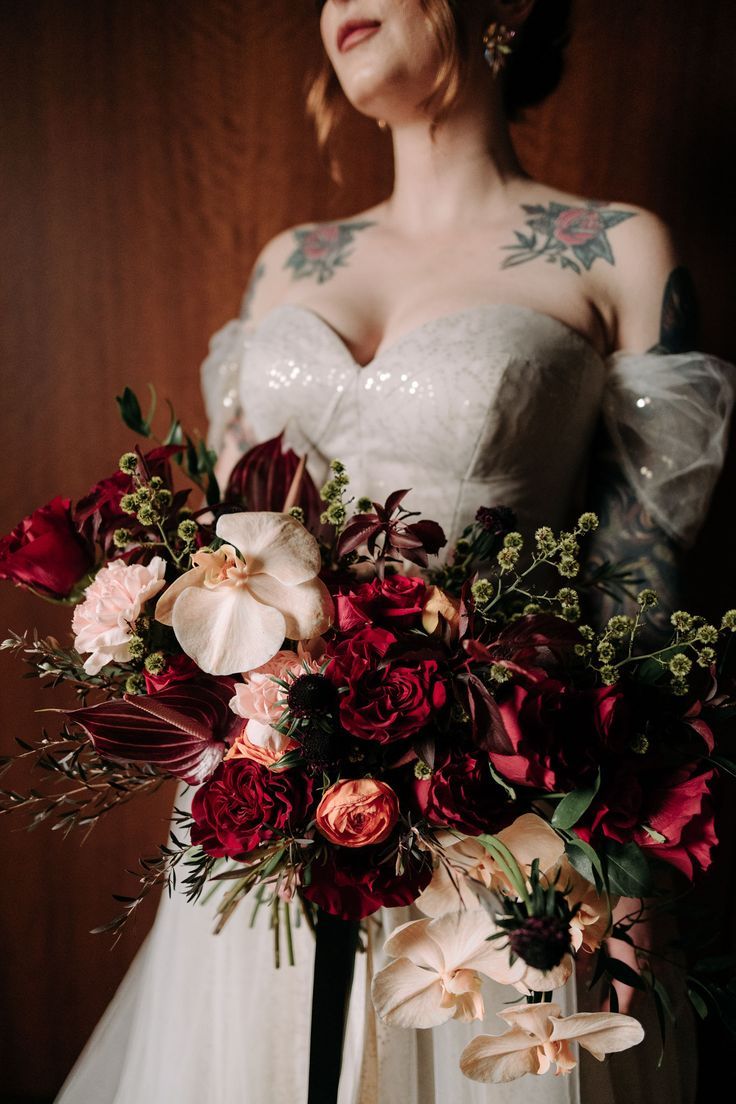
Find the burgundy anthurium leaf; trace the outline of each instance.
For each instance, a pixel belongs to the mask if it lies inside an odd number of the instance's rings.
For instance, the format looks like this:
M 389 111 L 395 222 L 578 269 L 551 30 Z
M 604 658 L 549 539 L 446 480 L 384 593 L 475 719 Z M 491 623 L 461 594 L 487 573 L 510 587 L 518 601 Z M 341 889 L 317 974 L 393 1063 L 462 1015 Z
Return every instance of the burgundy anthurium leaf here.
M 282 511 L 294 477 L 300 462 L 299 456 L 291 448 L 283 449 L 283 430 L 280 434 L 249 449 L 239 460 L 230 474 L 224 498 L 225 503 L 254 511 Z M 322 509 L 319 493 L 307 470 L 303 471 L 295 504 L 304 510 L 306 527 L 313 532 L 319 531 L 319 520 Z
M 165 773 L 192 784 L 200 784 L 210 777 L 225 753 L 229 740 L 243 723 L 228 707 L 234 692 L 233 679 L 204 676 L 193 681 L 176 683 L 150 695 L 131 695 L 67 712 L 67 717 L 87 733 L 97 751 L 103 758 L 132 763 L 148 763 Z

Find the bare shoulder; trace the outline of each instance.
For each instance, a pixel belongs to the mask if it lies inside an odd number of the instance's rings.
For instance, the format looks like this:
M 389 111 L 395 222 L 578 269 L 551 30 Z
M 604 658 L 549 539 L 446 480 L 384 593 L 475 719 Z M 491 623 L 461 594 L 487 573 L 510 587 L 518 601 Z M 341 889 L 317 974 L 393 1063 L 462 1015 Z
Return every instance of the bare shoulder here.
M 288 227 L 269 240 L 260 251 L 253 266 L 248 284 L 243 297 L 240 314 L 241 318 L 255 326 L 274 307 L 287 300 L 295 280 L 310 277 L 318 283 L 324 282 L 344 260 L 360 232 L 378 223 L 378 207 L 344 218 L 319 222 L 307 222 Z

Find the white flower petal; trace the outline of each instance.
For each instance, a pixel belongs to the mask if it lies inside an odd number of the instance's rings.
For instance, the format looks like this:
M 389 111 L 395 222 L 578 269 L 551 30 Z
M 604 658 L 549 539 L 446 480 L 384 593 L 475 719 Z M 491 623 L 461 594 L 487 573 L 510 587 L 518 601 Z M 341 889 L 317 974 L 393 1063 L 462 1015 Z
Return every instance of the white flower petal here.
M 460 870 L 453 868 L 449 871 L 445 862 L 441 862 L 434 872 L 431 882 L 415 901 L 418 909 L 429 917 L 439 917 L 448 912 L 456 911 L 462 907 L 473 909 L 478 907 L 478 898 L 473 888 L 473 882 Z M 454 857 L 451 850 L 448 855 L 452 863 Z
M 321 557 L 317 541 L 302 524 L 288 514 L 264 511 L 224 514 L 219 517 L 216 528 L 217 535 L 239 549 L 251 570 L 265 572 L 287 585 L 294 586 L 316 576 L 321 569 Z
M 173 611 L 174 605 L 179 596 L 188 588 L 194 586 L 199 586 L 207 573 L 207 567 L 201 566 L 191 569 L 172 582 L 161 596 L 156 604 L 154 612 L 154 618 L 161 623 L 169 626 L 173 625 Z
M 398 927 L 389 935 L 384 944 L 384 951 L 393 957 L 407 957 L 417 965 L 426 967 L 438 974 L 442 973 L 445 965 L 441 951 L 436 942 L 427 932 L 431 920 L 425 919 L 410 921 Z
M 572 973 L 573 963 L 571 955 L 567 954 L 557 966 L 548 971 L 544 971 L 527 965 L 518 981 L 512 982 L 521 992 L 528 992 L 532 991 L 545 992 L 557 989 L 564 985 Z
M 534 813 L 525 813 L 520 816 L 508 827 L 496 833 L 499 839 L 507 846 L 521 866 L 530 868 L 534 858 L 538 858 L 540 871 L 545 871 L 556 864 L 564 853 L 564 842 L 555 830 L 540 816 Z
M 244 587 L 225 586 L 209 589 L 194 586 L 187 589 L 179 595 L 173 610 L 173 628 L 181 647 L 204 672 L 214 675 L 230 675 L 260 666 L 273 656 L 282 646 L 285 633 L 285 619 L 279 611 L 256 601 Z
M 293 640 L 309 639 L 319 635 L 327 629 L 332 621 L 333 611 L 332 599 L 327 588 L 321 580 L 314 578 L 297 585 L 285 585 L 275 578 L 268 574 L 259 573 L 248 578 L 248 588 L 255 599 L 266 605 L 278 609 L 283 615 L 285 622 L 285 636 Z
M 517 1027 L 497 1036 L 481 1035 L 472 1040 L 463 1050 L 460 1060 L 460 1069 L 465 1076 L 476 1081 L 496 1083 L 503 1083 L 515 1080 L 529 1073 L 537 1073 L 539 1069 L 539 1058 L 537 1046 L 524 1031 Z
M 554 1021 L 551 1039 L 555 1041 L 565 1039 L 575 1040 L 601 1062 L 604 1058 L 605 1054 L 625 1050 L 641 1042 L 645 1034 L 642 1024 L 634 1017 L 618 1013 L 578 1013 Z
M 384 1022 L 397 1026 L 412 1028 L 426 1028 L 438 1026 L 452 1018 L 455 1010 L 453 1005 L 442 1006 L 443 989 L 440 980 L 432 971 L 421 968 L 406 958 L 399 958 L 374 975 L 372 986 L 372 996 L 374 1005 L 378 1014 Z
M 551 1028 L 551 1022 L 556 1022 L 560 1016 L 561 1010 L 557 1003 L 551 1002 L 532 1004 L 523 1002 L 499 1011 L 497 1015 L 513 1026 L 532 1034 L 541 1041 L 547 1040 L 550 1036 Z

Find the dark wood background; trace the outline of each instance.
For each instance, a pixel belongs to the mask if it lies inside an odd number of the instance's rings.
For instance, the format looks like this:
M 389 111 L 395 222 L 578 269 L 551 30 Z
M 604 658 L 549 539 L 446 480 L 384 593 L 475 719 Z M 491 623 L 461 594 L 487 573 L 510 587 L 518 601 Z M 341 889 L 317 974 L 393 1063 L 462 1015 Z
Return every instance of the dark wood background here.
M 340 141 L 345 180 L 342 190 L 332 185 L 304 114 L 304 78 L 321 51 L 312 4 L 306 0 L 0 0 L 0 360 L 3 406 L 1 531 L 59 492 L 75 498 L 112 469 L 131 439 L 120 423 L 113 398 L 127 384 L 144 393 L 148 380 L 173 399 L 187 424 L 205 428 L 197 374 L 210 334 L 236 312 L 256 251 L 273 233 L 299 221 L 349 215 L 388 193 L 391 177 L 389 140 L 365 119 L 352 118 Z M 557 94 L 514 130 L 521 158 L 534 176 L 588 196 L 643 204 L 668 219 L 682 243 L 701 292 L 704 348 L 736 361 L 733 260 L 736 255 L 735 181 L 729 159 L 736 130 L 736 6 L 729 0 L 579 0 L 567 73 Z M 164 839 L 172 791 L 113 816 L 85 841 L 2 822 L 0 965 L 3 998 L 0 1065 L 3 1101 L 51 1098 L 112 994 L 153 917 L 152 901 L 113 951 L 108 938 L 87 933 L 114 913 L 113 893 L 131 889 L 124 870 Z M 730 499 L 726 475 L 702 540 L 692 559 L 692 598 L 703 611 L 736 604 L 733 584 L 715 582 L 713 564 L 732 565 L 734 546 L 725 523 Z M 40 727 L 34 709 L 58 703 L 31 681 L 20 682 L 20 665 L 1 655 L 3 697 L 2 752 Z M 70 613 L 5 586 L 0 629 L 32 626 L 64 637 Z M 726 843 L 707 882 L 723 924 L 723 947 L 733 941 L 733 821 L 722 818 Z M 715 1028 L 703 1033 L 707 1063 L 718 1064 Z

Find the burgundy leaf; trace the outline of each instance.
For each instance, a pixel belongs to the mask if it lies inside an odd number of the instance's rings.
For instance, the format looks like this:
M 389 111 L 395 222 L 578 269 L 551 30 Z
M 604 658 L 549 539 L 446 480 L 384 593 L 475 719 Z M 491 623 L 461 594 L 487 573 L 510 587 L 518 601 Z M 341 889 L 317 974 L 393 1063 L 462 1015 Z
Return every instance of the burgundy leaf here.
M 257 445 L 246 452 L 232 470 L 224 496 L 224 502 L 250 510 L 282 512 L 291 484 L 300 462 L 298 455 L 291 449 L 282 449 L 283 430 L 279 435 Z M 318 532 L 321 509 L 321 501 L 316 487 L 306 469 L 302 477 L 296 504 L 304 510 L 306 527 L 313 532 Z
M 438 523 L 429 519 L 425 519 L 406 525 L 406 531 L 414 536 L 424 547 L 429 554 L 436 554 L 447 542 L 444 531 Z
M 485 751 L 507 753 L 513 750 L 497 703 L 482 680 L 474 674 L 470 673 L 461 679 L 466 684 L 468 708 L 471 718 L 474 742 Z
M 388 497 L 385 504 L 384 509 L 387 516 L 390 517 L 406 495 L 408 494 L 411 488 L 405 489 L 392 492 Z
M 355 516 L 346 526 L 338 541 L 337 550 L 339 556 L 343 556 L 353 551 L 362 543 L 376 530 L 376 537 L 380 531 L 382 527 L 375 514 L 364 514 Z
M 148 695 L 129 695 L 89 707 L 68 711 L 66 715 L 88 734 L 95 748 L 102 757 L 124 762 L 149 763 L 164 772 L 192 784 L 200 784 L 211 776 L 224 754 L 228 740 L 243 723 L 228 707 L 235 688 L 233 680 L 203 676 L 193 681 L 176 683 L 159 692 Z

